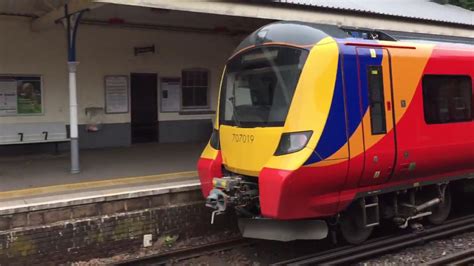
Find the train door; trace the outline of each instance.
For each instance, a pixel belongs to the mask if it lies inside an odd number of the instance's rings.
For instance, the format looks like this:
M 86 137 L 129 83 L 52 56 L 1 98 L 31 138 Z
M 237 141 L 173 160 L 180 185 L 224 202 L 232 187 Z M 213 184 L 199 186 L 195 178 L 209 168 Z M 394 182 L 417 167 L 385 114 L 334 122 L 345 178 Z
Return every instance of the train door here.
M 388 50 L 380 48 L 357 48 L 359 80 L 359 90 L 363 114 L 362 126 L 363 130 L 364 150 L 364 167 L 360 181 L 360 186 L 365 186 L 385 183 L 392 176 L 396 155 L 396 136 L 393 109 L 393 90 L 391 82 L 390 57 Z

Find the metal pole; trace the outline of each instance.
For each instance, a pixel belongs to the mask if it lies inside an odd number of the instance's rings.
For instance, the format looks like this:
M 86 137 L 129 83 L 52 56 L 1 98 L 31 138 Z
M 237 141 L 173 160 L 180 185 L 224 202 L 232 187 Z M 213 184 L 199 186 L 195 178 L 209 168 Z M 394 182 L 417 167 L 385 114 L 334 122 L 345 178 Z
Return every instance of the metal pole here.
M 70 136 L 71 168 L 71 173 L 75 174 L 80 172 L 79 155 L 78 130 L 78 122 L 77 101 L 76 78 L 76 73 L 78 62 L 72 61 L 68 62 L 69 76 L 69 94 L 70 116 Z
M 67 32 L 68 56 L 69 84 L 69 96 L 70 118 L 70 131 L 71 173 L 76 174 L 80 172 L 79 153 L 78 119 L 77 100 L 77 89 L 76 74 L 78 62 L 76 60 L 76 41 L 77 29 L 79 25 L 79 22 L 85 10 L 83 10 L 74 14 L 69 14 L 68 7 L 67 3 L 64 7 L 65 15 L 65 24 Z

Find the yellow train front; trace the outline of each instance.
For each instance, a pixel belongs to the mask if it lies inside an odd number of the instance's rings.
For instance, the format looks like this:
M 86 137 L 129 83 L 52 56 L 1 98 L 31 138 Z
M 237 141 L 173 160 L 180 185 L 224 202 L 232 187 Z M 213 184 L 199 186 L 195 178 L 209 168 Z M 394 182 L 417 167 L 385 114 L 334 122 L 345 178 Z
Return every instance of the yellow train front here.
M 244 234 L 251 237 L 287 240 L 302 238 L 325 238 L 327 233 L 327 227 L 323 221 L 296 221 L 298 219 L 331 215 L 337 206 L 337 198 L 326 197 L 322 202 L 314 197 L 338 188 L 325 181 L 310 181 L 303 177 L 291 178 L 297 171 L 306 171 L 302 167 L 312 155 L 322 131 L 329 112 L 336 76 L 338 60 L 338 46 L 334 39 L 317 29 L 300 24 L 284 23 L 276 23 L 261 29 L 244 40 L 226 66 L 221 86 L 218 111 L 215 127 L 210 141 L 202 155 L 198 165 L 203 194 L 208 198 L 208 206 L 215 208 L 217 213 L 226 210 L 230 204 L 241 216 L 251 218 L 240 221 Z M 296 227 L 308 227 L 308 230 L 299 230 L 298 235 L 293 232 L 282 233 L 285 228 L 291 231 Z M 275 220 L 295 220 L 296 224 L 286 222 L 274 224 Z M 276 230 L 278 236 L 271 236 Z M 266 232 L 261 232 L 262 225 Z M 313 199 L 315 204 L 308 203 Z
M 423 121 L 423 109 L 420 82 L 425 70 L 437 75 L 436 71 L 472 71 L 472 48 L 456 50 L 459 55 L 453 55 L 453 49 L 444 50 L 432 44 L 413 44 L 379 41 L 385 37 L 369 31 L 365 39 L 357 39 L 338 27 L 289 22 L 278 22 L 260 28 L 245 39 L 227 62 L 221 84 L 217 116 L 212 136 L 198 163 L 198 169 L 203 194 L 207 199 L 207 206 L 214 209 L 212 218 L 232 207 L 240 216 L 239 225 L 245 237 L 287 241 L 297 239 L 321 239 L 327 237 L 329 221 L 338 222 L 347 241 L 355 243 L 365 240 L 381 216 L 379 206 L 390 201 L 383 216 L 392 217 L 401 228 L 411 220 L 434 214 L 442 221 L 449 212 L 446 196 L 449 181 L 473 172 L 474 158 L 472 152 L 474 143 L 469 135 L 474 124 L 471 118 L 437 128 Z M 405 199 L 414 199 L 416 195 L 426 202 L 406 211 L 396 206 L 407 206 Z M 397 83 L 401 90 L 394 92 L 391 73 L 404 75 Z M 444 146 L 439 145 L 441 135 L 445 143 L 466 140 L 463 145 Z M 394 191 L 413 192 L 413 197 L 394 195 Z M 452 68 L 437 67 L 450 64 L 449 55 L 457 58 Z M 437 214 L 432 208 L 438 205 L 443 206 Z M 442 155 L 445 151 L 452 155 L 448 160 Z M 419 187 L 427 185 L 420 195 Z M 412 131 L 413 126 L 419 126 L 420 130 Z M 465 130 L 452 129 L 461 125 Z M 441 133 L 441 128 L 450 134 Z M 458 74 L 453 72 L 448 78 Z

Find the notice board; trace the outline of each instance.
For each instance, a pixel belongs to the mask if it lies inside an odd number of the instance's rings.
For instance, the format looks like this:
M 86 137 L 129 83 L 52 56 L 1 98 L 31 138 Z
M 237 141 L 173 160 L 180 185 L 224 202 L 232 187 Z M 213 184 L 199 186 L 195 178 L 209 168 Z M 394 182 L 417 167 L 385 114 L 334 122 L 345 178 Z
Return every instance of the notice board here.
M 32 115 L 43 114 L 43 96 L 41 76 L 7 75 L 0 75 L 0 116 Z
M 180 109 L 180 94 L 181 82 L 180 78 L 162 78 L 160 88 L 161 88 L 160 99 L 161 112 L 178 112 Z
M 128 81 L 128 77 L 123 75 L 110 75 L 105 77 L 105 112 L 109 114 L 120 113 L 129 113 L 129 98 Z

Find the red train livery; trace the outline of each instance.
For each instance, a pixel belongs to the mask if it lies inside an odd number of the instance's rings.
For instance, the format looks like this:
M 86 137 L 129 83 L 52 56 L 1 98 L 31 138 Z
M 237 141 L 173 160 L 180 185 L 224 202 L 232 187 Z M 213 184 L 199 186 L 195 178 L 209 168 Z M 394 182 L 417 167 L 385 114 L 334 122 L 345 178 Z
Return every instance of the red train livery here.
M 473 105 L 474 47 L 467 44 L 393 41 L 382 32 L 353 32 L 335 27 L 292 22 L 278 22 L 261 28 L 245 39 L 227 63 L 221 86 L 218 112 L 213 134 L 198 163 L 198 169 L 204 196 L 208 198 L 207 205 L 215 209 L 213 216 L 232 206 L 241 217 L 240 225 L 244 236 L 250 237 L 283 240 L 325 238 L 330 229 L 338 230 L 349 243 L 364 242 L 381 219 L 389 219 L 402 228 L 424 217 L 432 223 L 442 223 L 447 217 L 451 207 L 451 195 L 456 185 L 474 178 L 474 138 Z M 357 33 L 365 38 L 353 38 Z

